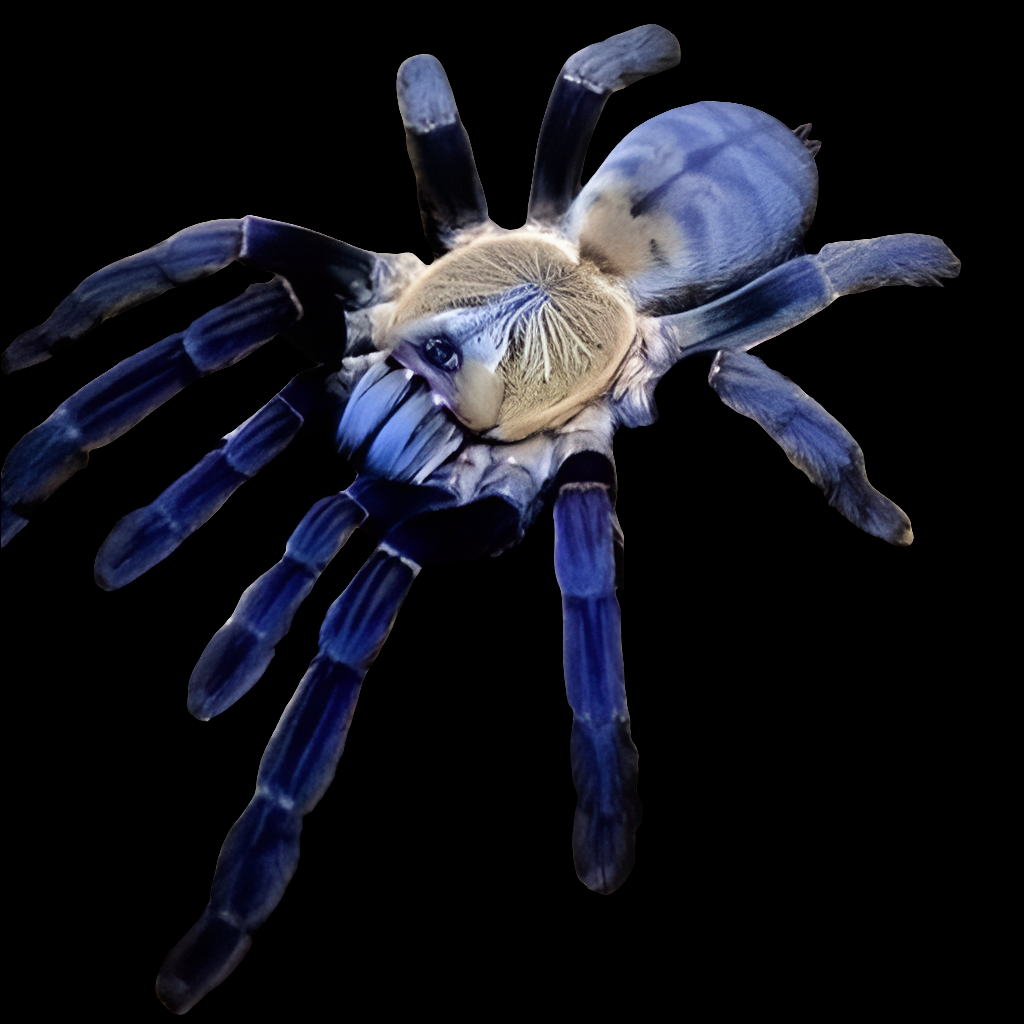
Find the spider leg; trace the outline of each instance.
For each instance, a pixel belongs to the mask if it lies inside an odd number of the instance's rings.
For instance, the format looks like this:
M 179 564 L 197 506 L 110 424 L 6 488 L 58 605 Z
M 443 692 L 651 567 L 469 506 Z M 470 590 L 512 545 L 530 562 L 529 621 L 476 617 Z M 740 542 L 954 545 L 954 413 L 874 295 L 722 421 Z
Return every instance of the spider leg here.
M 2 369 L 7 374 L 49 359 L 52 353 L 70 345 L 102 321 L 192 280 L 212 274 L 226 266 L 236 257 L 241 243 L 240 221 L 231 219 L 203 222 L 179 232 L 157 245 L 137 254 L 120 260 L 90 275 L 60 303 L 44 323 L 21 334 L 2 354 Z
M 635 831 L 641 819 L 641 806 L 636 791 L 638 757 L 631 739 L 624 683 L 619 606 L 616 597 L 616 541 L 621 535 L 606 485 L 595 483 L 570 483 L 562 485 L 554 507 L 556 576 L 562 592 L 565 682 L 568 700 L 573 710 L 571 742 L 572 775 L 578 794 L 573 833 L 573 854 L 578 877 L 592 890 L 608 894 L 623 884 L 634 863 Z
M 335 363 L 341 356 L 340 341 L 346 337 L 345 313 L 390 300 L 412 278 L 421 272 L 424 265 L 413 253 L 373 253 L 305 228 L 253 216 L 242 218 L 242 243 L 238 258 L 239 262 L 254 269 L 277 273 L 288 279 L 305 314 L 282 332 L 292 343 L 316 362 Z
M 815 256 L 806 256 L 786 262 L 746 285 L 712 302 L 680 313 L 659 317 L 657 323 L 661 336 L 670 343 L 664 357 L 673 363 L 678 359 L 702 352 L 710 353 L 725 348 L 747 349 L 787 331 L 827 307 L 837 296 L 826 273 Z
M 344 327 L 344 310 L 360 308 L 387 299 L 397 285 L 422 264 L 411 254 L 374 254 L 305 228 L 255 217 L 202 222 L 183 230 L 147 250 L 118 261 L 90 275 L 62 301 L 44 323 L 20 335 L 2 355 L 2 368 L 6 374 L 49 359 L 52 353 L 73 343 L 102 321 L 193 280 L 215 273 L 235 260 L 256 269 L 285 275 L 308 315 L 293 324 L 294 341 L 304 350 L 337 347 L 337 325 Z
M 157 995 L 174 1013 L 183 1014 L 232 972 L 249 948 L 252 934 L 276 907 L 297 867 L 302 819 L 317 803 L 331 783 L 343 750 L 362 680 L 388 634 L 398 610 L 420 567 L 384 545 L 377 549 L 329 611 L 320 632 L 320 650 L 307 671 L 274 732 L 259 766 L 255 796 L 226 837 L 217 864 L 209 902 L 198 922 L 169 953 L 160 970 L 156 985 Z
M 660 334 L 669 347 L 659 357 L 670 362 L 700 352 L 712 352 L 726 348 L 747 350 L 788 330 L 825 308 L 839 296 L 891 285 L 940 285 L 940 279 L 958 276 L 960 263 L 940 239 L 926 235 L 902 234 L 873 239 L 826 244 L 818 254 L 799 257 L 786 262 L 739 289 L 705 305 L 656 319 Z
M 453 247 L 455 237 L 461 232 L 488 223 L 487 206 L 468 135 L 460 119 L 451 88 L 442 65 L 430 54 L 421 54 L 405 60 L 399 69 L 397 86 L 399 107 L 405 128 L 408 152 L 416 175 L 418 200 L 425 235 L 434 255 L 439 257 Z
M 124 360 L 65 400 L 44 422 L 25 435 L 8 455 L 3 472 L 2 507 L 2 544 L 6 543 L 25 526 L 31 511 L 88 462 L 88 452 L 113 441 L 193 381 L 241 359 L 270 340 L 302 313 L 288 283 L 279 278 L 266 284 L 252 285 L 240 296 L 196 320 L 185 332 L 173 335 Z
M 316 502 L 290 536 L 282 559 L 246 589 L 230 617 L 211 639 L 194 669 L 189 684 L 188 708 L 200 720 L 208 720 L 228 708 L 247 692 L 263 674 L 275 654 L 275 647 L 289 630 L 296 611 L 326 567 L 366 517 L 366 511 L 346 491 Z
M 941 286 L 940 278 L 956 278 L 960 270 L 960 262 L 938 237 L 905 233 L 869 239 L 825 244 L 815 258 L 824 269 L 837 296 L 855 293 L 881 287 L 898 285 L 925 286 Z
M 313 402 L 323 395 L 323 381 L 327 368 L 316 368 L 299 374 L 278 395 L 222 440 L 220 444 L 149 504 L 126 515 L 115 525 L 97 553 L 95 564 L 96 583 L 105 590 L 119 589 L 137 578 L 171 554 L 184 540 L 208 521 L 236 490 L 284 450 L 301 428 Z
M 527 222 L 554 223 L 562 217 L 580 190 L 580 179 L 586 153 L 599 117 L 610 95 L 636 81 L 676 66 L 680 59 L 679 43 L 674 35 L 657 25 L 644 25 L 583 48 L 567 60 L 556 82 L 547 106 L 539 138 L 527 217 Z
M 789 460 L 825 492 L 830 504 L 857 527 L 894 545 L 908 546 L 913 539 L 910 521 L 901 509 L 870 485 L 865 472 L 863 452 L 848 431 L 822 407 L 786 377 L 769 368 L 756 356 L 734 349 L 723 349 L 715 356 L 708 382 L 727 406 L 760 424 L 785 451 Z

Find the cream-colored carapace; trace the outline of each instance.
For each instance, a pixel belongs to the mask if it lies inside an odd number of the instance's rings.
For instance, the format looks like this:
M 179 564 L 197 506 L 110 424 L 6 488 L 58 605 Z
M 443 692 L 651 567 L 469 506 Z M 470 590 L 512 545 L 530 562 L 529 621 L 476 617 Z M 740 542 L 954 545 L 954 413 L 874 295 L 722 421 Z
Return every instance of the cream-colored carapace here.
M 636 317 L 626 291 L 589 260 L 580 260 L 572 245 L 541 233 L 520 232 L 481 238 L 435 261 L 393 305 L 386 330 L 393 343 L 413 335 L 439 315 L 455 310 L 467 310 L 466 322 L 473 324 L 473 339 L 463 339 L 460 368 L 447 379 L 436 383 L 454 413 L 472 428 L 492 439 L 510 441 L 565 422 L 588 402 L 607 389 L 637 332 Z

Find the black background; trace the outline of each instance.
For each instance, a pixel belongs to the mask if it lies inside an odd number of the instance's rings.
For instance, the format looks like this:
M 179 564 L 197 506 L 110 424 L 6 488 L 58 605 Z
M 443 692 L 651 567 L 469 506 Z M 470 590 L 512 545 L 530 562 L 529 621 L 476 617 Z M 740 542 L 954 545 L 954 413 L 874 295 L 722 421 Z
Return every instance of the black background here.
M 966 303 L 959 282 L 943 290 L 894 288 L 847 298 L 757 352 L 831 411 L 862 444 L 872 482 L 910 514 L 917 541 L 896 550 L 843 521 L 758 426 L 724 408 L 706 384 L 707 359 L 680 364 L 657 389 L 658 424 L 617 435 L 618 512 L 627 543 L 622 638 L 644 813 L 633 876 L 610 898 L 589 893 L 575 878 L 571 857 L 572 790 L 550 511 L 517 548 L 497 558 L 423 571 L 366 683 L 335 784 L 304 826 L 300 871 L 236 974 L 192 1011 L 197 1020 L 272 1019 L 368 1002 L 383 1015 L 428 1008 L 458 1015 L 529 1002 L 554 983 L 553 1006 L 620 983 L 639 1000 L 721 986 L 726 1000 L 778 956 L 780 969 L 757 982 L 792 1000 L 805 967 L 862 997 L 898 975 L 906 1000 L 929 968 L 908 969 L 904 954 L 941 922 L 931 898 L 949 803 L 957 804 L 956 682 L 937 682 L 952 556 L 942 458 L 953 430 L 947 394 L 962 381 L 942 364 L 960 338 Z M 107 595 L 92 584 L 92 557 L 114 522 L 153 498 L 306 365 L 280 338 L 234 368 L 196 383 L 93 460 L 51 499 L 5 553 L 8 738 L 16 759 L 13 916 L 33 994 L 55 1007 L 100 1009 L 110 1019 L 167 1019 L 151 992 L 161 958 L 201 913 L 221 840 L 250 797 L 258 760 L 282 708 L 313 654 L 322 614 L 372 548 L 358 534 L 323 576 L 261 683 L 223 717 L 201 724 L 186 714 L 185 689 L 192 666 L 245 587 L 279 558 L 289 531 L 316 500 L 347 485 L 346 467 L 310 443 L 288 450 L 168 560 L 122 591 Z M 555 74 L 571 52 L 658 12 L 545 30 L 526 16 L 487 30 L 473 47 L 431 19 L 362 28 L 279 9 L 270 17 L 220 28 L 185 10 L 131 26 L 114 44 L 111 25 L 61 23 L 28 38 L 8 95 L 8 335 L 37 325 L 87 273 L 201 220 L 254 214 L 303 225 L 375 251 L 412 251 L 427 259 L 393 86 L 398 64 L 413 53 L 431 51 L 446 65 L 496 222 L 513 228 L 523 221 L 537 131 Z M 612 97 L 594 137 L 585 177 L 625 133 L 665 109 L 706 98 L 757 105 L 790 126 L 813 120 L 822 192 L 807 246 L 910 230 L 939 235 L 963 258 L 958 174 L 947 136 L 959 109 L 956 62 L 946 41 L 897 25 L 828 33 L 723 14 L 705 25 L 659 16 L 684 41 L 682 66 Z M 109 322 L 62 356 L 3 381 L 6 449 L 73 391 L 122 358 L 180 328 L 260 277 L 237 266 Z M 629 959 L 628 981 L 611 968 Z

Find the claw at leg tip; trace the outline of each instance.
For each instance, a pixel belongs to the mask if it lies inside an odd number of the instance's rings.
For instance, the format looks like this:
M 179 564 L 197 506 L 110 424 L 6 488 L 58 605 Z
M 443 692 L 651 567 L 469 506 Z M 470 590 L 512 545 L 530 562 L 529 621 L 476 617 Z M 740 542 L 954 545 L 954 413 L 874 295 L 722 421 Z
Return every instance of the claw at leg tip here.
M 1 524 L 0 529 L 0 548 L 4 547 L 27 525 L 28 520 L 14 511 L 14 509 L 4 505 L 0 517 Z
M 51 352 L 19 344 L 16 339 L 0 356 L 0 368 L 6 376 L 14 372 L 51 359 Z

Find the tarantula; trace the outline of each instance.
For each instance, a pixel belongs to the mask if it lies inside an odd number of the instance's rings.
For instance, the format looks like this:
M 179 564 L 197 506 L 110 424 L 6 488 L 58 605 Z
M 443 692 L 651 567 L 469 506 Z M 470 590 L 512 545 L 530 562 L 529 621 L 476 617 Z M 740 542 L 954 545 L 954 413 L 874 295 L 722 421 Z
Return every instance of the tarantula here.
M 801 242 L 814 214 L 817 180 L 808 125 L 791 131 L 759 110 L 727 103 L 698 103 L 657 116 L 626 137 L 581 191 L 581 167 L 591 134 L 609 93 L 679 62 L 678 44 L 665 30 L 649 25 L 585 48 L 565 62 L 541 129 L 526 226 L 508 233 L 490 222 L 468 142 L 443 71 L 431 56 L 413 57 L 400 68 L 398 92 L 425 230 L 436 260 L 366 252 L 303 228 L 255 217 L 202 223 L 89 277 L 43 325 L 17 338 L 3 358 L 7 372 L 40 362 L 111 315 L 236 261 L 277 275 L 88 384 L 14 448 L 4 469 L 3 538 L 5 545 L 46 497 L 87 462 L 89 450 L 110 442 L 195 378 L 232 364 L 280 333 L 315 362 L 165 493 L 118 523 L 97 555 L 96 580 L 107 590 L 124 586 L 166 557 L 306 426 L 327 430 L 360 475 L 351 488 L 317 503 L 292 534 L 283 559 L 254 583 L 201 657 L 189 686 L 189 710 L 206 720 L 236 702 L 262 675 L 312 584 L 357 526 L 375 536 L 380 546 L 327 614 L 318 653 L 269 743 L 252 802 L 224 841 L 208 909 L 163 964 L 157 994 L 174 1012 L 185 1012 L 234 969 L 296 870 L 301 822 L 333 779 L 361 683 L 421 565 L 500 552 L 517 543 L 546 504 L 554 504 L 556 573 L 563 596 L 565 679 L 573 714 L 572 767 L 579 798 L 572 837 L 578 876 L 593 890 L 611 893 L 629 874 L 640 810 L 624 689 L 616 585 L 621 536 L 615 514 L 612 438 L 617 427 L 652 423 L 654 386 L 678 359 L 713 353 L 710 384 L 727 405 L 760 423 L 851 523 L 896 545 L 913 539 L 906 515 L 867 483 L 859 446 L 821 407 L 747 351 L 847 294 L 891 284 L 931 284 L 957 273 L 958 262 L 938 239 L 914 234 L 835 244 L 805 256 Z

